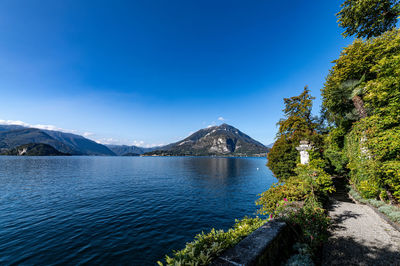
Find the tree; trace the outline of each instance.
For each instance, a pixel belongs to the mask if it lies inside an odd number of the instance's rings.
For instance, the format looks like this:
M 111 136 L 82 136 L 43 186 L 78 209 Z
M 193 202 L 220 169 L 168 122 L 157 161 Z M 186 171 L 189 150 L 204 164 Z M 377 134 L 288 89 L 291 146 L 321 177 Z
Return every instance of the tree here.
M 312 108 L 312 102 L 315 98 L 310 95 L 310 91 L 306 85 L 303 91 L 299 96 L 295 96 L 290 98 L 284 98 L 285 108 L 283 111 L 286 119 L 282 119 L 278 122 L 279 128 L 278 136 L 284 135 L 289 137 L 293 137 L 295 135 L 308 135 L 315 130 L 316 125 L 313 121 L 311 114 Z
M 268 161 L 267 165 L 276 177 L 281 180 L 286 180 L 295 174 L 294 170 L 296 167 L 297 161 L 299 156 L 298 152 L 295 148 L 296 144 L 289 138 L 285 136 L 280 136 L 275 142 L 272 148 L 268 153 L 267 158 L 268 156 Z
M 278 179 L 285 180 L 291 176 L 295 175 L 294 170 L 296 167 L 299 156 L 299 152 L 295 149 L 299 144 L 300 140 L 307 139 L 315 143 L 321 142 L 319 136 L 316 132 L 317 124 L 311 114 L 313 97 L 310 94 L 308 87 L 305 87 L 302 93 L 298 96 L 284 99 L 285 107 L 283 111 L 286 118 L 280 120 L 277 124 L 279 125 L 279 130 L 277 134 L 277 139 L 274 145 L 268 154 L 268 161 L 267 165 Z
M 367 38 L 376 37 L 389 30 L 395 28 L 398 17 L 400 14 L 400 7 L 399 0 L 346 0 L 341 6 L 342 9 L 336 14 L 338 18 L 339 26 L 346 30 L 341 34 L 345 37 L 354 36 L 358 38 Z
M 330 72 L 322 92 L 325 117 L 336 125 L 326 138 L 324 153 L 339 174 L 348 172 L 352 182 L 364 197 L 396 200 L 400 202 L 400 29 L 394 29 L 375 38 L 363 41 L 359 39 L 355 40 L 352 45 L 346 47 Z
M 369 92 L 364 88 L 368 82 L 377 78 L 377 72 L 372 69 L 384 58 L 394 55 L 399 54 L 400 40 L 400 30 L 394 29 L 376 38 L 364 41 L 357 39 L 342 51 L 339 59 L 334 61 L 335 64 L 330 71 L 322 90 L 324 116 L 326 117 L 329 122 L 334 123 L 336 126 L 344 128 L 348 132 L 351 128 L 352 124 L 360 119 L 365 118 L 368 112 L 368 105 L 364 106 L 365 96 Z

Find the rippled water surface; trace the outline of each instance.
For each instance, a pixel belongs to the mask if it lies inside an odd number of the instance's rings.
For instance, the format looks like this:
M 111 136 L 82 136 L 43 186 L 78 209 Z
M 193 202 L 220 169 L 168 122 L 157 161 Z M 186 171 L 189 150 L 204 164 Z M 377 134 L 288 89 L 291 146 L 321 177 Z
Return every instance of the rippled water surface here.
M 152 265 L 173 249 L 180 249 L 199 232 L 209 230 L 213 227 L 227 229 L 234 223 L 234 219 L 255 213 L 257 194 L 267 189 L 276 180 L 265 166 L 266 158 L 163 157 L 16 157 L 0 156 L 0 264 L 34 264 L 39 265 L 68 264 L 72 265 L 88 263 L 94 265 Z

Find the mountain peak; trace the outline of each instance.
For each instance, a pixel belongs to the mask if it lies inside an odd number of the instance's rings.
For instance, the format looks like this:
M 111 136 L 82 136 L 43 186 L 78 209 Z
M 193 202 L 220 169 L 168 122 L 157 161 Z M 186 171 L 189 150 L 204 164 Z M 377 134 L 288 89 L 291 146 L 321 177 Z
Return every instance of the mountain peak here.
M 219 155 L 242 156 L 252 156 L 265 154 L 268 150 L 264 145 L 245 134 L 233 126 L 224 123 L 220 125 L 201 129 L 182 140 L 166 146 L 159 150 L 148 153 L 148 155 Z
M 224 123 L 220 125 L 219 124 L 218 128 L 234 128 L 234 127 L 226 123 Z

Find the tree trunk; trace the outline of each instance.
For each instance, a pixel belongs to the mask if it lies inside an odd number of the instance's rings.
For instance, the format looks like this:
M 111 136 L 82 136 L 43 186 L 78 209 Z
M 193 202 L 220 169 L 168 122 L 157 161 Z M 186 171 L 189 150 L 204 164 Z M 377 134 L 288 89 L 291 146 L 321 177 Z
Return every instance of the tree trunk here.
M 356 109 L 357 110 L 360 117 L 360 119 L 367 117 L 367 113 L 364 106 L 364 103 L 361 97 L 357 95 L 352 98 L 352 100 L 354 105 Z

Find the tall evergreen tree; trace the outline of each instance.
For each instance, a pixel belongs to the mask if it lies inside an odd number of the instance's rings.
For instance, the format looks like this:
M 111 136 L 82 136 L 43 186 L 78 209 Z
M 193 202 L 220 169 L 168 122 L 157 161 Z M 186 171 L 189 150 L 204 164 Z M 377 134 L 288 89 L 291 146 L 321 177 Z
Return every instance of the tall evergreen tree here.
M 283 111 L 286 118 L 280 120 L 277 124 L 279 125 L 279 130 L 277 134 L 277 139 L 274 145 L 268 154 L 268 161 L 267 165 L 278 179 L 285 180 L 291 176 L 295 175 L 294 170 L 298 161 L 299 155 L 298 151 L 294 148 L 299 145 L 300 140 L 305 139 L 315 142 L 318 141 L 316 130 L 317 126 L 311 114 L 313 97 L 310 94 L 308 87 L 305 87 L 302 93 L 298 96 L 284 99 L 285 107 Z

